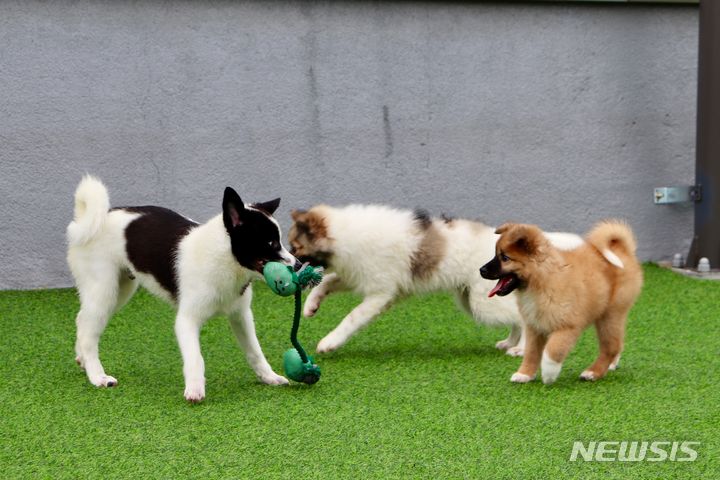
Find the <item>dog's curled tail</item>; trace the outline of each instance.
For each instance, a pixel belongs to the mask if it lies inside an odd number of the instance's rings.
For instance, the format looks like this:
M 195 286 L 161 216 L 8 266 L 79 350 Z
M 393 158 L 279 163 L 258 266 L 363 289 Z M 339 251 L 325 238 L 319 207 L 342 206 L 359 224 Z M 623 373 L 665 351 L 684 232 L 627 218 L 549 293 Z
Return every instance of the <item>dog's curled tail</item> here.
M 75 191 L 74 217 L 73 221 L 68 225 L 67 232 L 67 238 L 70 245 L 82 245 L 88 242 L 99 233 L 103 226 L 110 207 L 108 191 L 102 182 L 96 178 L 90 175 L 85 175 Z
M 635 237 L 629 225 L 623 221 L 617 220 L 607 220 L 597 224 L 587 235 L 587 241 L 598 249 L 598 250 L 608 262 L 620 268 L 624 268 L 626 262 L 636 262 L 635 252 L 637 247 Z

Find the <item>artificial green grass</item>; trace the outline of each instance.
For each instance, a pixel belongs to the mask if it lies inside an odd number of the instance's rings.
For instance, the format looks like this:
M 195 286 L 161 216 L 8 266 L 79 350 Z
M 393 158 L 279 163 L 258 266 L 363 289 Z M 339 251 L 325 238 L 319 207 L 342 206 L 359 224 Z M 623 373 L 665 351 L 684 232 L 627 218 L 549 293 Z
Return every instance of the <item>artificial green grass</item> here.
M 621 368 L 596 384 L 578 381 L 578 376 L 597 354 L 593 331 L 586 332 L 554 386 L 510 384 L 509 378 L 521 361 L 496 352 L 493 344 L 507 332 L 478 326 L 456 310 L 448 295 L 434 295 L 402 301 L 340 350 L 317 358 L 324 375 L 315 386 L 270 387 L 257 383 L 223 318 L 212 319 L 203 329 L 202 344 L 206 364 L 207 400 L 198 406 L 184 402 L 181 361 L 173 332 L 173 309 L 142 291 L 111 321 L 101 341 L 101 358 L 107 372 L 120 380 L 118 388 L 95 389 L 74 362 L 74 318 L 79 304 L 73 289 L 0 293 L 0 439 L 0 475 L 4 478 L 311 478 L 316 479 L 365 478 L 720 478 L 718 438 L 720 333 L 718 318 L 719 283 L 688 279 L 648 264 L 644 292 L 631 314 Z M 699 441 L 696 462 L 569 462 L 572 446 L 574 441 Z M 288 348 L 293 302 L 273 295 L 264 285 L 256 284 L 254 308 L 259 337 L 269 361 L 280 374 L 282 352 Z M 303 320 L 299 339 L 310 350 L 359 300 L 345 293 L 327 299 L 316 318 Z

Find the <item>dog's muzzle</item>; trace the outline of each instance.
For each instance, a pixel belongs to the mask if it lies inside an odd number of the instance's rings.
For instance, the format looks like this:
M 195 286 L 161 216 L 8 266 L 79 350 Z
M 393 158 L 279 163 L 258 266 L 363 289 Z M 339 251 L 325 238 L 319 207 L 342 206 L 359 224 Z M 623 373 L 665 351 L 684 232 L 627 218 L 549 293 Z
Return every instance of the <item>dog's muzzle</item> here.
M 501 263 L 496 256 L 489 262 L 480 268 L 480 273 L 483 278 L 490 280 L 498 280 L 498 283 L 492 288 L 488 294 L 489 298 L 495 295 L 503 296 L 507 295 L 520 286 L 520 279 L 513 273 L 502 273 Z

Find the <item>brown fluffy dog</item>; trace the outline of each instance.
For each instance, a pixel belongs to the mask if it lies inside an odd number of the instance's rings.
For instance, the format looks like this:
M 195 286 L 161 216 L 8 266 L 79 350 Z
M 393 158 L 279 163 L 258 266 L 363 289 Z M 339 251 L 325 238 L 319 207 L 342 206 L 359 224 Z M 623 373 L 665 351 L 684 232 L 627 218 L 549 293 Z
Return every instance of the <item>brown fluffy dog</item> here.
M 522 383 L 533 381 L 540 363 L 543 383 L 550 384 L 558 378 L 563 362 L 584 330 L 594 324 L 596 329 L 600 352 L 595 362 L 580 375 L 583 380 L 597 380 L 616 368 L 622 351 L 627 317 L 641 290 L 643 279 L 642 270 L 635 255 L 636 243 L 632 231 L 626 224 L 616 221 L 600 222 L 586 237 L 585 243 L 572 250 L 562 252 L 551 245 L 538 227 L 524 224 L 505 224 L 497 229 L 496 233 L 501 235 L 496 244 L 496 257 L 480 269 L 482 277 L 499 281 L 489 295 L 506 295 L 517 289 L 518 306 L 526 326 L 525 356 L 519 370 L 511 377 L 511 381 Z

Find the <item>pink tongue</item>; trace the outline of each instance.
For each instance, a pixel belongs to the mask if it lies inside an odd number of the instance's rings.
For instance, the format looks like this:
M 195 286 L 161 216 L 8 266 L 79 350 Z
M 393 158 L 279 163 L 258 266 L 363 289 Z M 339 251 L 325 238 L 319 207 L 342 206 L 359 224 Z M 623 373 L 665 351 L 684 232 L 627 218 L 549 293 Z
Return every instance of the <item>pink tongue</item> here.
M 512 280 L 512 276 L 507 276 L 499 279 L 498 282 L 493 289 L 489 292 L 488 297 L 492 297 L 496 294 L 503 288 Z

